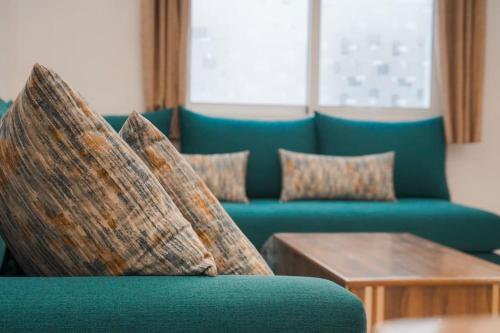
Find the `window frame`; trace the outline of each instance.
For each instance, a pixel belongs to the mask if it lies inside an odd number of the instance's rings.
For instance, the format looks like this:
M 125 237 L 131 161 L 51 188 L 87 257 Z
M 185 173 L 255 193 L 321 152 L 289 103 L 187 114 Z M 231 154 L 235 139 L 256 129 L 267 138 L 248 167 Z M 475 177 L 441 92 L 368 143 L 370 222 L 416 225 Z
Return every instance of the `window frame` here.
M 186 108 L 209 115 L 222 117 L 252 119 L 294 119 L 314 115 L 315 111 L 347 118 L 391 121 L 418 120 L 442 115 L 441 98 L 439 91 L 437 56 L 435 44 L 436 40 L 435 22 L 436 6 L 436 1 L 432 0 L 434 8 L 433 13 L 432 42 L 430 96 L 430 106 L 426 108 L 376 107 L 330 106 L 323 106 L 319 104 L 321 28 L 321 0 L 308 0 L 308 36 L 306 98 L 306 106 L 258 104 L 208 103 L 191 103 L 191 86 L 190 82 L 191 76 L 191 15 L 192 7 L 190 7 L 188 31 L 187 35 L 186 84 Z

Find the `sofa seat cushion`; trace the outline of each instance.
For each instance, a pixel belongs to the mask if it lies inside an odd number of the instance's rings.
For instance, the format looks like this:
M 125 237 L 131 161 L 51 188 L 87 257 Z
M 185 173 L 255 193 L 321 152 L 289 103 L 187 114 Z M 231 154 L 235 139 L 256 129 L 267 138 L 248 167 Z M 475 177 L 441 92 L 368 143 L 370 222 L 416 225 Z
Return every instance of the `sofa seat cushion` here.
M 490 262 L 496 264 L 500 265 L 500 255 L 496 253 L 492 252 L 479 252 L 475 253 L 470 253 L 480 259 L 482 259 Z
M 111 277 L 89 278 L 0 278 L 0 293 L 2 297 L 0 304 L 0 331 L 5 332 L 126 332 L 201 332 L 205 333 L 216 332 L 318 332 L 363 333 L 365 326 L 365 318 L 362 304 L 355 296 L 332 282 L 315 278 L 287 277 L 220 276 L 215 278 L 199 277 Z
M 249 204 L 224 203 L 225 208 L 242 230 L 257 248 L 261 248 L 263 244 L 273 233 L 282 232 L 408 232 L 451 247 L 470 252 L 490 251 L 494 249 L 500 248 L 500 217 L 491 213 L 451 203 L 446 200 L 434 199 L 401 199 L 396 202 L 323 201 L 298 201 L 281 203 L 277 200 L 261 200 L 251 200 Z
M 210 117 L 183 109 L 180 114 L 182 137 L 182 152 L 186 154 L 211 154 L 240 152 L 246 150 L 250 151 L 247 174 L 247 193 L 249 197 L 262 198 L 279 198 L 281 189 L 281 170 L 278 152 L 279 148 L 306 153 L 316 153 L 315 125 L 313 117 L 296 120 L 278 121 L 267 121 L 232 119 Z

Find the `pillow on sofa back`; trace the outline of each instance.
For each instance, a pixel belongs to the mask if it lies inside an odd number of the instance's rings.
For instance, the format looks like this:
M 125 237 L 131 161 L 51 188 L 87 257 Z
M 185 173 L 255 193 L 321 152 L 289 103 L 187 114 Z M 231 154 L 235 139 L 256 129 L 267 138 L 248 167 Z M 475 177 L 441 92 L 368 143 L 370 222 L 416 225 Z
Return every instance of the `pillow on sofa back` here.
M 242 151 L 244 152 L 217 154 L 184 154 L 183 156 L 189 163 L 198 176 L 202 179 L 216 198 L 222 201 L 229 201 L 247 203 L 248 199 L 246 192 L 246 179 L 249 151 Z
M 315 199 L 383 201 L 391 201 L 395 200 L 393 181 L 393 172 L 394 152 L 370 155 L 345 157 L 298 153 L 279 149 L 280 157 L 282 166 L 283 178 L 282 190 L 280 200 L 284 202 L 292 200 Z
M 449 199 L 449 193 L 446 179 L 445 166 L 446 145 L 444 138 L 444 130 L 442 118 L 435 118 L 427 120 L 411 122 L 398 122 L 394 123 L 386 122 L 357 121 L 344 119 L 322 114 L 316 113 L 315 119 L 319 153 L 328 155 L 347 156 L 352 156 L 381 153 L 389 151 L 395 151 L 394 177 L 396 197 L 423 197 Z
M 281 189 L 281 170 L 278 152 L 280 148 L 298 152 L 315 153 L 316 148 L 314 122 L 313 118 L 285 121 L 265 121 L 219 118 L 206 116 L 183 109 L 180 113 L 182 136 L 181 147 L 184 154 L 206 154 L 238 152 L 248 150 L 250 151 L 247 174 L 247 193 L 250 198 L 279 198 Z
M 188 222 L 182 215 L 156 178 L 148 168 L 132 150 L 99 115 L 95 114 L 72 89 L 53 72 L 39 65 L 35 65 L 26 85 L 0 124 L 0 233 L 22 270 L 29 275 L 63 276 L 86 275 L 169 275 L 216 274 L 215 263 Z
M 147 112 L 141 114 L 156 126 L 164 135 L 168 136 L 170 131 L 172 112 L 172 110 L 167 108 L 167 109 L 158 110 L 151 112 Z M 128 118 L 128 115 L 105 115 L 104 118 L 113 128 L 117 132 L 119 132 L 125 123 Z

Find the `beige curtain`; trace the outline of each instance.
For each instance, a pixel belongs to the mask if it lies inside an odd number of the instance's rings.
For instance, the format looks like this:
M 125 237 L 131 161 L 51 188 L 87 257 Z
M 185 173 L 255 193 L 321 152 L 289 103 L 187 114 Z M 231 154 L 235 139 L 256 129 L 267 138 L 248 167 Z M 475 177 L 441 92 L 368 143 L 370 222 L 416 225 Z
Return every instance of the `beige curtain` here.
M 187 38 L 189 19 L 189 0 L 141 0 L 142 22 L 142 38 L 143 80 L 145 107 L 148 112 L 158 108 L 175 108 L 172 120 L 171 137 L 177 140 L 180 135 L 179 120 L 177 107 L 185 103 L 186 95 L 186 71 L 187 49 Z
M 486 18 L 486 0 L 437 0 L 437 21 L 438 35 L 437 39 L 441 74 L 441 85 L 443 96 L 447 143 L 467 143 L 480 142 L 481 137 L 484 81 Z

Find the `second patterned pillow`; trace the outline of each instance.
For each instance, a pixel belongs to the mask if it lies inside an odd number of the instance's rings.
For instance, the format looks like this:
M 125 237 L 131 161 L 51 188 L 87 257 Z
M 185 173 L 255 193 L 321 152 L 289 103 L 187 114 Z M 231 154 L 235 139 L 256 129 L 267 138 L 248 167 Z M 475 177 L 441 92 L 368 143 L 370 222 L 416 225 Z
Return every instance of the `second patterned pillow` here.
M 272 272 L 264 260 L 255 248 L 237 226 L 199 176 L 166 137 L 153 125 L 135 111 L 129 118 L 121 130 L 120 135 L 146 163 L 172 198 L 184 216 L 190 223 L 206 247 L 213 255 L 219 274 L 266 275 L 272 275 Z
M 308 154 L 292 152 L 281 149 L 279 151 L 282 168 L 282 184 L 281 201 L 285 201 L 301 199 L 330 199 L 386 201 L 395 200 L 393 177 L 394 152 L 354 157 L 345 157 Z
M 246 193 L 246 174 L 249 151 L 221 154 L 201 154 L 183 155 L 197 173 L 216 197 L 218 199 L 223 201 L 242 202 L 247 203 L 248 199 Z

